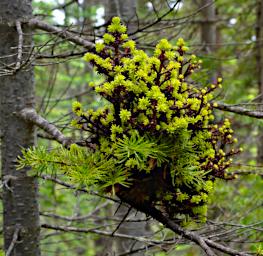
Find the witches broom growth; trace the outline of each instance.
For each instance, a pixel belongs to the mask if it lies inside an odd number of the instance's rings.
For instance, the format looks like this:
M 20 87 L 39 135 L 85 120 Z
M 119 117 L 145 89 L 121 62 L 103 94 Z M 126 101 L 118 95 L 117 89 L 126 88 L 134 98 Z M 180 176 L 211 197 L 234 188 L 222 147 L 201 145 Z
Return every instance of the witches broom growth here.
M 137 49 L 134 41 L 128 39 L 125 26 L 121 24 L 120 19 L 115 16 L 103 37 L 103 42 L 97 43 L 95 49 L 84 56 L 85 61 L 91 63 L 96 71 L 104 77 L 104 82 L 100 84 L 91 84 L 94 90 L 107 101 L 104 108 L 86 111 L 78 101 L 73 104 L 73 111 L 76 115 L 76 119 L 71 124 L 87 133 L 86 147 L 80 147 L 74 144 L 68 149 L 59 148 L 48 152 L 42 148 L 24 150 L 24 157 L 20 159 L 20 166 L 30 165 L 39 170 L 46 170 L 59 169 L 75 183 L 99 189 L 106 193 L 110 192 L 129 202 L 146 207 L 156 207 L 170 217 L 180 219 L 182 224 L 187 218 L 201 222 L 206 221 L 207 204 L 216 179 L 230 179 L 227 175 L 227 169 L 231 164 L 231 156 L 238 153 L 241 149 L 234 149 L 232 144 L 237 141 L 233 137 L 233 131 L 230 126 L 230 121 L 226 119 L 218 124 L 214 122 L 212 98 L 214 90 L 221 86 L 221 78 L 214 84 L 200 87 L 191 80 L 191 75 L 201 66 L 196 56 L 187 54 L 188 50 L 183 39 L 179 39 L 174 47 L 165 39 L 161 40 L 156 46 L 153 56 L 149 56 L 142 50 Z

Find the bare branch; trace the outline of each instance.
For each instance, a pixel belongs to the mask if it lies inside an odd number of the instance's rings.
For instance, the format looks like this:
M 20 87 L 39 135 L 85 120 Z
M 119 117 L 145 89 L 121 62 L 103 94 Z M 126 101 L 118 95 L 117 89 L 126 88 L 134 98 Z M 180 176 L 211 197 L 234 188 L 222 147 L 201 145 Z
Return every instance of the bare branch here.
M 251 229 L 261 232 L 263 232 L 263 228 L 259 227 L 255 227 L 255 226 L 262 225 L 263 223 L 263 221 L 257 222 L 258 223 L 254 223 L 247 225 L 237 224 L 235 223 L 223 222 L 207 221 L 210 223 L 217 226 L 229 226 L 238 227 L 242 229 Z
M 247 116 L 259 119 L 262 119 L 263 117 L 263 111 L 255 110 L 249 110 L 249 109 L 237 106 L 235 106 L 223 103 L 217 102 L 217 106 L 213 106 L 217 109 L 219 109 L 225 111 Z
M 32 28 L 36 28 L 49 32 L 69 41 L 74 43 L 77 45 L 79 45 L 89 49 L 94 47 L 95 46 L 94 43 L 91 42 L 82 38 L 82 37 L 75 35 L 65 29 L 62 29 L 55 26 L 49 25 L 49 24 L 39 20 L 35 19 L 30 19 L 27 24 Z
M 12 240 L 6 252 L 6 256 L 10 256 L 13 250 L 18 239 L 18 235 L 20 230 L 20 227 L 17 226 L 14 232 Z
M 18 70 L 20 68 L 21 64 L 22 57 L 23 43 L 23 34 L 21 26 L 21 22 L 17 20 L 16 23 L 16 27 L 18 34 L 18 51 L 17 55 L 16 70 Z
M 83 221 L 88 219 L 92 217 L 92 216 L 103 208 L 109 205 L 109 201 L 107 201 L 97 207 L 91 212 L 86 215 L 78 216 L 74 217 L 62 216 L 55 214 L 43 212 L 40 213 L 41 216 L 49 217 L 57 219 L 59 219 L 72 222 L 73 221 Z
M 168 244 L 172 244 L 176 241 L 170 241 L 156 240 L 146 239 L 145 237 L 141 236 L 128 235 L 119 233 L 116 233 L 112 234 L 112 232 L 102 231 L 95 228 L 89 228 L 91 229 L 74 227 L 66 226 L 62 226 L 46 224 L 42 224 L 41 227 L 47 229 L 51 229 L 59 231 L 69 232 L 86 233 L 92 233 L 105 236 L 114 237 L 124 238 L 146 243 L 151 244 L 161 244 L 165 243 Z
M 176 6 L 178 6 L 178 5 L 181 1 L 182 0 L 177 0 L 172 7 L 170 7 L 168 11 L 163 14 L 163 15 L 159 17 L 154 21 L 150 24 L 148 24 L 142 28 L 138 28 L 136 31 L 129 34 L 130 36 L 133 35 L 137 34 L 138 32 L 142 32 L 151 27 L 157 24 L 168 15 L 175 10 Z
M 132 207 L 129 207 L 126 213 L 123 217 L 121 221 L 119 223 L 115 229 L 112 233 L 112 235 L 114 235 L 120 227 L 125 221 L 129 214 L 132 209 Z
M 136 209 L 152 217 L 176 233 L 189 240 L 194 242 L 202 248 L 208 256 L 215 255 L 216 255 L 212 250 L 212 248 L 220 251 L 229 255 L 238 256 L 249 256 L 249 254 L 241 252 L 238 251 L 220 244 L 200 235 L 197 233 L 192 231 L 186 230 L 169 218 L 162 214 L 162 212 L 157 209 L 156 208 L 149 205 L 136 204 L 135 202 L 130 200 L 128 197 L 123 194 L 121 194 L 117 195 L 125 202 L 130 205 L 134 207 Z
M 8 175 L 4 175 L 2 178 L 2 185 L 1 183 L 0 188 L 4 187 L 11 192 L 13 192 L 13 190 L 10 186 L 10 181 L 12 181 L 13 179 L 13 181 L 17 180 L 17 177 L 16 176 Z
M 64 9 L 73 4 L 76 3 L 78 4 L 78 1 L 76 0 L 72 0 L 67 3 L 61 4 L 57 6 L 52 8 L 51 11 L 53 11 L 59 9 Z
M 57 184 L 61 185 L 67 188 L 82 192 L 87 193 L 91 195 L 99 196 L 99 197 L 116 202 L 116 203 L 120 203 L 120 201 L 111 197 L 105 196 L 93 191 L 89 191 L 84 188 L 80 188 L 76 186 L 69 184 L 63 181 L 49 175 L 40 175 L 39 177 L 45 180 L 48 180 L 56 183 Z
M 59 131 L 57 127 L 52 124 L 50 124 L 47 120 L 40 116 L 36 113 L 35 109 L 31 108 L 24 108 L 24 109 L 20 111 L 18 115 L 24 119 L 24 120 L 29 121 L 41 128 L 49 134 L 54 137 L 54 139 L 63 145 L 63 146 L 68 147 L 72 144 L 72 140 L 71 139 L 66 137 Z

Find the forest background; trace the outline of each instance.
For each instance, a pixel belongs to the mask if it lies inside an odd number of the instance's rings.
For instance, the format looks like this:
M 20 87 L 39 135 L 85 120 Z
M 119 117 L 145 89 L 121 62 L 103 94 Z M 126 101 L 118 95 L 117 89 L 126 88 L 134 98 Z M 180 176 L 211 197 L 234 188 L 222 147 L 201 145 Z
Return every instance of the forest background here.
M 243 148 L 243 153 L 235 158 L 231 171 L 238 176 L 235 180 L 217 182 L 217 186 L 209 207 L 208 220 L 206 225 L 191 228 L 200 235 L 249 255 L 262 255 L 263 247 L 262 221 L 263 211 L 262 205 L 263 133 L 262 125 L 263 83 L 263 1 L 225 0 L 146 1 L 118 0 L 72 0 L 32 1 L 33 17 L 31 17 L 31 1 L 14 1 L 14 6 L 3 0 L 0 5 L 2 42 L 0 43 L 1 109 L 2 190 L 1 197 L 3 201 L 2 210 L 5 219 L 1 221 L 3 238 L 1 242 L 2 254 L 6 251 L 6 255 L 38 255 L 40 250 L 45 255 L 204 255 L 203 251 L 192 242 L 165 229 L 163 225 L 140 213 L 133 211 L 114 198 L 106 198 L 95 191 L 90 192 L 83 188 L 79 189 L 71 184 L 61 175 L 47 175 L 44 171 L 38 179 L 38 197 L 34 185 L 33 194 L 29 193 L 36 181 L 35 177 L 23 180 L 23 183 L 16 182 L 17 173 L 14 160 L 23 146 L 32 145 L 33 138 L 20 133 L 27 129 L 27 135 L 34 132 L 21 117 L 22 108 L 31 106 L 34 100 L 37 114 L 59 129 L 67 137 L 78 141 L 86 135 L 69 125 L 73 116 L 71 108 L 73 102 L 77 100 L 87 108 L 97 109 L 103 105 L 103 101 L 89 88 L 89 83 L 101 79 L 81 57 L 101 38 L 112 16 L 119 16 L 128 27 L 128 35 L 137 42 L 137 47 L 151 53 L 157 42 L 166 37 L 173 45 L 182 36 L 192 52 L 202 60 L 202 78 L 199 83 L 213 82 L 219 77 L 223 77 L 223 87 L 219 90 L 215 100 L 218 105 L 215 115 L 218 120 L 228 117 L 231 121 L 238 139 L 238 146 Z M 46 123 L 42 119 L 42 124 L 36 123 L 40 128 L 36 129 L 37 144 L 52 148 L 58 145 L 54 137 L 46 127 Z M 33 235 L 19 242 L 23 225 L 30 227 Z M 12 9 L 17 3 L 24 7 L 16 14 L 17 8 Z M 38 203 L 41 229 L 38 236 Z M 35 97 L 31 94 L 35 83 Z M 34 83 L 31 71 L 33 66 L 34 72 Z M 21 103 L 24 96 L 29 100 Z M 30 44 L 33 35 L 34 47 Z M 226 255 L 217 251 L 215 255 Z M 20 221 L 21 215 L 26 221 Z M 4 13 L 9 8 L 11 13 Z M 17 212 L 23 212 L 19 217 Z M 29 197 L 29 201 L 22 200 Z

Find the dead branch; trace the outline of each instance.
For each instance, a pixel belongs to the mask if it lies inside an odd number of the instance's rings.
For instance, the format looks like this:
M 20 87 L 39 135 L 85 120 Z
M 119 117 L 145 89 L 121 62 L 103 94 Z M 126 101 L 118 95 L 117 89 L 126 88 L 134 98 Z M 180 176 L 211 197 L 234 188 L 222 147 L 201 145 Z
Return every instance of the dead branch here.
M 57 127 L 52 124 L 51 124 L 45 119 L 36 113 L 35 109 L 31 108 L 23 108 L 18 114 L 20 117 L 27 121 L 29 121 L 41 128 L 49 134 L 57 141 L 63 145 L 63 146 L 68 147 L 72 144 L 72 140 L 69 138 L 64 136 L 63 133 L 60 132 Z
M 216 255 L 212 250 L 212 248 L 227 254 L 229 255 L 238 256 L 249 256 L 250 254 L 238 251 L 229 247 L 227 247 L 216 242 L 212 240 L 202 236 L 195 232 L 187 230 L 183 228 L 172 220 L 164 215 L 163 215 L 161 211 L 149 205 L 136 204 L 135 202 L 130 200 L 129 198 L 124 195 L 120 194 L 121 195 L 118 195 L 121 199 L 122 200 L 136 209 L 150 216 L 161 223 L 165 226 L 173 231 L 177 234 L 182 236 L 182 237 L 194 242 L 202 248 L 208 256 L 215 255 Z
M 82 228 L 67 226 L 62 226 L 46 224 L 42 224 L 41 227 L 46 229 L 50 229 L 60 231 L 68 232 L 87 233 L 92 233 L 105 236 L 122 238 L 129 239 L 145 243 L 150 244 L 161 244 L 165 243 L 168 244 L 172 244 L 176 242 L 174 241 L 170 241 L 154 240 L 148 239 L 142 236 L 136 236 L 117 233 L 112 234 L 112 232 L 105 231 L 99 230 L 95 228 Z
M 18 235 L 20 230 L 20 227 L 16 227 L 15 231 L 14 232 L 12 240 L 6 252 L 6 256 L 10 256 L 13 250 L 18 239 Z
M 111 197 L 105 196 L 93 191 L 89 191 L 84 188 L 80 188 L 76 186 L 69 184 L 57 178 L 53 177 L 49 175 L 40 175 L 39 177 L 45 180 L 48 180 L 65 187 L 76 191 L 83 192 L 88 194 L 97 196 L 105 199 L 110 200 L 116 203 L 120 203 L 120 201 Z
M 237 106 L 235 106 L 219 102 L 216 102 L 215 108 L 221 110 L 234 113 L 241 115 L 243 115 L 259 119 L 262 119 L 263 117 L 263 111 L 255 110 L 249 110 L 249 109 Z
M 83 221 L 88 219 L 92 217 L 93 217 L 93 215 L 99 211 L 103 208 L 104 208 L 109 205 L 109 201 L 107 201 L 97 207 L 91 212 L 86 215 L 78 216 L 74 217 L 62 216 L 56 214 L 43 212 L 40 212 L 40 215 L 45 217 L 49 217 L 57 219 L 59 219 L 72 222 L 73 221 Z
M 18 34 L 18 45 L 17 49 L 18 47 L 17 58 L 16 67 L 15 67 L 17 71 L 20 68 L 21 64 L 22 57 L 23 43 L 23 34 L 21 26 L 21 22 L 17 20 L 16 23 L 16 27 Z
M 95 46 L 94 43 L 91 42 L 82 38 L 82 37 L 75 35 L 65 29 L 62 29 L 44 22 L 37 19 L 30 19 L 27 23 L 29 27 L 34 28 L 40 29 L 51 33 L 56 35 L 60 37 L 76 44 L 77 45 L 82 46 L 89 49 L 94 47 Z

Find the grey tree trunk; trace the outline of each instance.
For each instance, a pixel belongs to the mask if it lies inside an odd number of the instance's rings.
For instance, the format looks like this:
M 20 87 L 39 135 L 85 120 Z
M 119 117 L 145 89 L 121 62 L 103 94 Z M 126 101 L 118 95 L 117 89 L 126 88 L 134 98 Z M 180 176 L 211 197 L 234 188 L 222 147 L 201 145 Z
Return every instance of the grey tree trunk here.
M 135 30 L 136 26 L 134 25 L 134 21 L 136 18 L 136 0 L 105 0 L 105 17 L 106 21 L 108 21 L 113 17 L 118 15 L 121 19 L 126 25 L 128 29 L 128 32 L 132 32 Z
M 33 72 L 30 66 L 25 70 L 16 70 L 13 75 L 2 75 L 0 82 L 0 118 L 1 134 L 2 138 L 1 143 L 2 162 L 3 200 L 4 218 L 3 222 L 4 228 L 4 250 L 13 256 L 36 256 L 40 255 L 39 242 L 39 233 L 40 229 L 39 222 L 39 215 L 37 197 L 37 184 L 35 178 L 26 176 L 28 169 L 24 169 L 17 171 L 15 167 L 16 159 L 20 153 L 21 147 L 27 147 L 34 144 L 34 130 L 33 125 L 22 120 L 14 114 L 26 107 L 32 107 L 34 100 L 34 89 Z M 30 17 L 32 12 L 30 0 L 1 0 L 0 5 L 0 31 L 1 35 L 0 46 L 1 65 L 0 69 L 2 74 L 6 70 L 6 65 L 10 65 L 19 61 L 19 36 L 21 41 L 21 34 L 17 28 L 16 20 L 25 20 Z M 23 45 L 30 46 L 32 42 L 31 36 L 24 36 Z M 22 26 L 23 33 L 31 33 L 26 27 Z M 23 52 L 21 62 L 28 57 Z M 28 52 L 30 48 L 26 48 Z
M 203 19 L 204 19 L 201 26 L 201 40 L 204 46 L 204 51 L 207 53 L 213 52 L 215 48 L 216 42 L 216 28 L 215 24 L 216 16 L 216 9 L 215 4 L 213 0 L 201 0 L 201 7 L 203 7 L 202 12 Z
M 203 8 L 201 12 L 201 14 L 203 18 L 203 20 L 201 24 L 201 42 L 203 46 L 203 51 L 205 54 L 209 54 L 213 53 L 216 49 L 217 37 L 217 30 L 215 21 L 216 19 L 216 7 L 214 1 L 215 0 L 201 0 L 200 3 L 200 7 Z M 214 70 L 210 76 L 210 80 L 213 84 L 214 83 L 216 79 L 217 70 Z
M 261 96 L 257 99 L 259 103 L 263 103 L 263 0 L 258 0 L 257 3 L 257 14 L 256 35 L 256 39 L 257 37 L 256 46 L 256 60 L 257 70 L 258 90 L 258 94 Z M 263 134 L 262 129 L 263 128 L 259 127 L 258 138 L 258 143 L 257 147 L 258 151 L 257 156 L 257 160 L 259 164 L 263 164 Z

